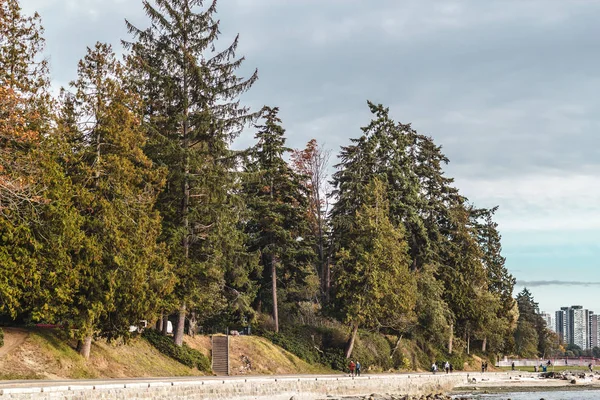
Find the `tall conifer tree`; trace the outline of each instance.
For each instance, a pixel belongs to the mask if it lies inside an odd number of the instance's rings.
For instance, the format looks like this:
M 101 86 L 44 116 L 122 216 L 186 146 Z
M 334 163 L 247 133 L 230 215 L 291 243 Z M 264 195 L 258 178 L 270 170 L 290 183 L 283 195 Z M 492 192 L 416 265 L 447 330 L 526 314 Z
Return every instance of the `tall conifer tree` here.
M 247 181 L 244 186 L 248 206 L 251 211 L 251 217 L 247 224 L 247 229 L 251 250 L 260 252 L 264 274 L 258 300 L 270 304 L 276 333 L 279 329 L 279 293 L 282 289 L 277 282 L 283 283 L 283 288 L 289 296 L 300 287 L 305 288 L 309 282 L 308 277 L 315 275 L 311 265 L 314 260 L 314 251 L 311 245 L 309 224 L 307 219 L 309 206 L 308 191 L 302 182 L 302 177 L 293 171 L 283 158 L 285 154 L 292 151 L 285 146 L 284 130 L 278 115 L 278 108 L 263 107 L 264 124 L 259 126 L 256 138 L 258 142 L 250 151 L 251 156 L 246 168 Z M 299 301 L 303 298 L 284 298 L 283 300 Z M 268 301 L 266 294 L 271 294 L 271 302 Z
M 163 223 L 163 239 L 169 247 L 171 262 L 175 265 L 178 283 L 173 296 L 179 308 L 174 340 L 177 345 L 182 345 L 185 319 L 189 309 L 211 308 L 210 302 L 219 297 L 225 274 L 243 275 L 250 264 L 235 262 L 243 252 L 243 237 L 235 233 L 237 229 L 235 215 L 240 212 L 239 203 L 232 195 L 235 184 L 235 159 L 228 145 L 237 135 L 245 124 L 255 117 L 247 108 L 240 106 L 238 96 L 250 88 L 257 78 L 256 72 L 246 80 L 235 74 L 245 59 L 235 56 L 239 37 L 223 50 L 217 51 L 220 23 L 215 17 L 217 1 L 207 2 L 200 0 L 157 0 L 143 2 L 145 12 L 152 22 L 148 29 L 140 29 L 128 22 L 127 27 L 136 39 L 135 43 L 125 43 L 131 51 L 130 61 L 137 70 L 138 82 L 145 101 L 145 120 L 150 138 L 147 150 L 152 159 L 168 168 L 167 185 L 159 200 Z
M 394 226 L 389 219 L 389 211 L 385 185 L 376 178 L 372 183 L 367 185 L 367 195 L 364 202 L 356 212 L 348 232 L 349 238 L 348 245 L 338 252 L 335 268 L 335 285 L 337 301 L 346 322 L 352 326 L 352 332 L 345 351 L 347 359 L 352 353 L 358 329 L 361 326 L 373 328 L 389 328 L 401 333 L 413 319 L 416 294 L 416 284 L 414 275 L 410 271 L 410 259 L 408 255 L 408 247 L 403 228 Z
M 83 230 L 90 239 L 79 263 L 80 283 L 69 318 L 78 331 L 81 353 L 88 358 L 92 336 L 98 334 L 111 337 L 126 334 L 130 325 L 155 313 L 161 296 L 169 287 L 170 273 L 163 246 L 157 243 L 160 232 L 160 218 L 154 207 L 157 195 L 163 184 L 164 173 L 155 167 L 142 150 L 145 140 L 139 117 L 139 101 L 125 86 L 123 66 L 116 59 L 109 45 L 97 43 L 79 63 L 78 79 L 71 84 L 76 93 L 66 99 L 58 131 L 65 143 L 61 159 L 66 170 L 77 187 L 78 208 L 84 217 Z

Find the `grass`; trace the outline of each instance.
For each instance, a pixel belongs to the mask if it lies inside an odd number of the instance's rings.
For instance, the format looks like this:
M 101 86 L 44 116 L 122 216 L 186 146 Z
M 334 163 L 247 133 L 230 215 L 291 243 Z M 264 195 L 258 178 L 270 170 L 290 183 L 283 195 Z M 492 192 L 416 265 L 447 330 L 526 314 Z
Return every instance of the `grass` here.
M 74 349 L 75 341 L 58 330 L 35 329 L 29 331 L 29 336 L 23 344 L 4 357 L 0 359 L 0 379 L 4 380 L 23 379 L 64 379 L 145 377 L 154 376 L 181 376 L 200 375 L 199 371 L 190 368 L 162 354 L 150 345 L 146 340 L 139 338 L 133 338 L 128 344 L 116 343 L 110 343 L 104 340 L 93 341 L 90 359 L 86 360 Z
M 320 365 L 312 365 L 302 360 L 293 354 L 275 345 L 267 339 L 259 336 L 230 336 L 230 370 L 233 375 L 254 374 L 261 374 L 270 375 L 274 374 L 313 373 L 331 373 L 332 370 Z M 185 340 L 188 345 L 206 354 L 210 354 L 210 339 L 204 336 L 197 336 L 193 338 L 187 336 Z M 250 360 L 252 367 L 250 371 L 245 369 L 245 363 L 243 357 Z

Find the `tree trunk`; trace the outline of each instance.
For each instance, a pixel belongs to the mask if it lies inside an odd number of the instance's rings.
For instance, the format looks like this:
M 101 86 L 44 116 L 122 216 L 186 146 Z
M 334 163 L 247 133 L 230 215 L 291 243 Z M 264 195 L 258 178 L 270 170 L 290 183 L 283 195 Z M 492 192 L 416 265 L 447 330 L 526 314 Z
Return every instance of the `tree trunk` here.
M 275 332 L 279 332 L 278 310 L 277 287 L 276 276 L 277 278 L 276 271 L 276 257 L 272 255 L 271 259 L 272 279 L 272 285 L 273 307 L 273 317 L 275 326 L 274 328 Z
M 452 354 L 453 348 L 453 324 L 451 324 L 450 327 L 449 339 L 448 344 L 448 353 L 451 354 Z
M 91 350 L 92 337 L 91 335 L 85 337 L 81 340 L 78 341 L 77 350 L 81 356 L 83 356 L 86 360 L 89 359 Z
M 352 333 L 346 348 L 345 357 L 349 359 L 352 353 L 356 338 L 358 329 L 358 323 L 354 323 Z
M 197 326 L 196 327 L 197 324 L 196 311 L 192 311 L 189 323 L 189 327 L 188 334 L 192 337 L 194 337 L 196 332 Z
M 487 337 L 484 337 L 482 344 L 482 352 L 486 353 L 487 343 Z
M 168 316 L 170 315 L 166 314 L 163 314 L 162 319 L 162 334 L 166 336 L 168 333 L 168 321 L 169 323 Z
M 183 344 L 184 331 L 186 314 L 186 306 L 184 301 L 181 306 L 179 312 L 176 328 L 174 332 L 174 342 L 176 346 L 181 347 Z
M 162 311 L 156 323 L 155 329 L 160 332 L 162 332 L 163 328 L 163 314 Z
M 471 334 L 467 333 L 467 354 L 470 354 L 470 335 Z
M 401 334 L 398 338 L 396 343 L 390 355 L 390 358 L 391 360 L 398 349 L 401 343 L 402 336 Z

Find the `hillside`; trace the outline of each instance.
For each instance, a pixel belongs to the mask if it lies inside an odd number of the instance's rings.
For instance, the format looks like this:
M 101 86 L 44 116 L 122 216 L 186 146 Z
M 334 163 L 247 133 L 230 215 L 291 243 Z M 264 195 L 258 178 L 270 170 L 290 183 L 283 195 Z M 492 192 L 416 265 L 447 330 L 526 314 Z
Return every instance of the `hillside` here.
M 86 361 L 71 347 L 72 343 L 62 338 L 60 332 L 49 330 L 27 330 L 16 328 L 4 328 L 5 336 L 5 345 L 0 348 L 0 380 L 15 379 L 117 378 L 136 377 L 202 375 L 199 371 L 189 368 L 162 354 L 143 339 L 139 338 L 132 339 L 128 344 L 111 344 L 104 341 L 94 341 L 90 359 Z M 324 368 L 310 365 L 261 337 L 232 337 L 231 348 L 231 371 L 233 375 L 246 374 L 282 374 L 332 372 Z M 210 337 L 196 335 L 195 339 L 187 336 L 186 341 L 189 346 L 198 349 L 206 355 L 210 355 Z M 250 360 L 251 368 L 247 366 L 246 360 Z
M 321 373 L 330 373 L 334 371 L 322 366 L 309 364 L 291 353 L 274 344 L 267 339 L 257 336 L 230 336 L 230 375 L 263 374 L 267 375 L 274 374 Z M 197 336 L 193 338 L 187 336 L 184 340 L 189 346 L 202 352 L 206 355 L 210 355 L 210 338 L 206 336 Z

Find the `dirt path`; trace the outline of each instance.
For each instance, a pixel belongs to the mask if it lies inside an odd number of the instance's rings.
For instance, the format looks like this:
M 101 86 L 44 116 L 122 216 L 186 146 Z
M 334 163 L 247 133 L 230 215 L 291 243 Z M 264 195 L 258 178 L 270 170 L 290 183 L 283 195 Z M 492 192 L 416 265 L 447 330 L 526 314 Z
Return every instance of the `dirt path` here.
M 12 351 L 18 347 L 23 344 L 29 335 L 29 333 L 25 330 L 17 328 L 3 328 L 4 332 L 4 345 L 0 349 L 0 358 L 2 358 Z

